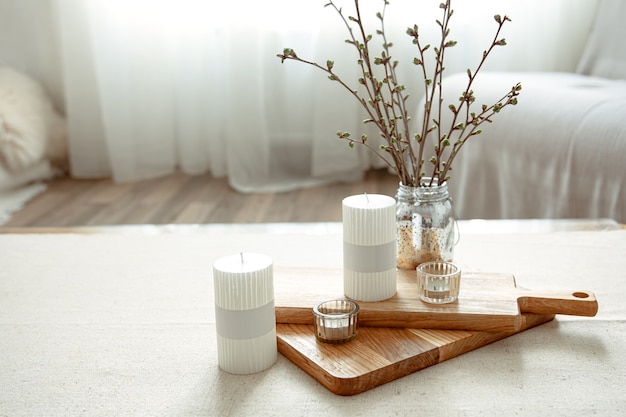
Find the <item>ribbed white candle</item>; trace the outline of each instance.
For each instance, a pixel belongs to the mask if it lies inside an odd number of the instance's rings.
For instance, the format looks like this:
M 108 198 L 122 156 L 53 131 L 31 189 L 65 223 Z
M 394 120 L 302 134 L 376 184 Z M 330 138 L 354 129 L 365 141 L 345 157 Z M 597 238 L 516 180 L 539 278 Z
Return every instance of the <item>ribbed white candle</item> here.
M 250 374 L 269 368 L 277 358 L 272 259 L 267 256 L 250 252 L 219 258 L 213 265 L 216 321 L 219 366 L 225 371 L 236 374 Z
M 344 292 L 347 297 L 362 301 L 380 301 L 392 297 L 396 292 L 396 201 L 393 197 L 377 194 L 361 194 L 345 198 L 342 203 L 344 252 Z

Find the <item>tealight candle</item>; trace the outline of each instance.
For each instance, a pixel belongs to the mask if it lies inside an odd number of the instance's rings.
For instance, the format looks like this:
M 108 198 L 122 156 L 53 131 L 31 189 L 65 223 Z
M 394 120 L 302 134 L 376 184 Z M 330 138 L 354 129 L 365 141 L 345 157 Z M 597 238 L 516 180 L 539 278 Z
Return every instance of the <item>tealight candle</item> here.
M 357 336 L 358 328 L 358 313 L 360 308 L 354 301 L 346 300 L 331 300 L 318 303 L 313 309 L 314 317 L 314 326 L 316 335 L 316 339 L 322 342 L 333 344 L 341 344 L 352 340 Z
M 213 269 L 217 341 L 218 345 L 218 360 L 220 368 L 233 374 L 249 374 L 268 369 L 277 359 L 277 349 L 274 302 L 273 275 L 272 259 L 265 255 L 250 253 L 242 253 L 221 258 L 214 262 Z
M 361 194 L 345 198 L 342 203 L 343 229 L 344 292 L 347 297 L 361 301 L 380 301 L 392 297 L 396 292 L 396 201 L 393 197 L 377 194 Z

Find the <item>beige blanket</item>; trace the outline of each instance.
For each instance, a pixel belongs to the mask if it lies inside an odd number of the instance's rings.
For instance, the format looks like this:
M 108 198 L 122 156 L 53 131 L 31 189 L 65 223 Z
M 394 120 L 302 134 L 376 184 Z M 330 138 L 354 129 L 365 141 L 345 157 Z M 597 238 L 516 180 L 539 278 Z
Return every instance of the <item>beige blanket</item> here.
M 595 318 L 565 317 L 394 381 L 354 397 L 335 396 L 282 356 L 269 370 L 249 376 L 230 375 L 218 369 L 211 269 L 214 259 L 242 251 L 262 252 L 272 257 L 275 265 L 341 267 L 342 236 L 321 226 L 294 233 L 292 228 L 267 234 L 234 227 L 206 231 L 190 229 L 177 234 L 99 234 L 0 235 L 0 416 L 152 416 L 365 415 L 494 415 L 551 416 L 624 415 L 626 408 L 623 386 L 626 375 L 626 306 L 621 297 L 626 293 L 625 262 L 626 230 L 617 231 L 479 235 L 463 233 L 455 259 L 476 269 L 515 273 L 520 287 L 592 290 L 598 298 L 600 309 Z

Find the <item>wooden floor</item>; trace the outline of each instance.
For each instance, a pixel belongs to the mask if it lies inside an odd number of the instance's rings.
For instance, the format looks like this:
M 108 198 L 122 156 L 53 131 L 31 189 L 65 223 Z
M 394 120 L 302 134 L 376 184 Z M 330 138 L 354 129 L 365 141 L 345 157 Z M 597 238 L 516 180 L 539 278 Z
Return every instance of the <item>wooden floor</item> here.
M 347 196 L 365 192 L 395 196 L 398 182 L 397 177 L 383 170 L 374 170 L 366 173 L 364 181 L 356 183 L 340 183 L 279 193 L 240 194 L 231 188 L 226 179 L 214 179 L 210 175 L 192 176 L 178 173 L 162 178 L 126 184 L 115 184 L 108 180 L 91 180 L 57 179 L 49 183 L 47 190 L 33 199 L 20 211 L 14 214 L 8 223 L 1 227 L 53 227 L 152 224 L 260 223 L 273 222 L 312 222 L 341 221 L 341 200 Z

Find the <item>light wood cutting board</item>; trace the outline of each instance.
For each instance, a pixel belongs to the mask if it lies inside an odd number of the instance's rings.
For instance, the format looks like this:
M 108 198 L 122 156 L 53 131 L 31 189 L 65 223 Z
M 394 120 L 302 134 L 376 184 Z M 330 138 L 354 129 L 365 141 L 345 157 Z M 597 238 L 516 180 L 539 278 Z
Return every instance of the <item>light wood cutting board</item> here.
M 517 288 L 514 275 L 502 273 L 466 272 L 462 273 L 459 299 L 454 303 L 435 305 L 422 302 L 417 296 L 416 271 L 398 270 L 396 295 L 388 300 L 377 302 L 358 302 L 360 307 L 359 322 L 361 327 L 386 327 L 428 329 L 444 329 L 511 332 L 523 330 L 524 320 L 522 313 L 561 314 L 592 316 L 596 314 L 598 306 L 594 293 L 587 291 L 533 291 Z M 275 267 L 274 276 L 276 319 L 277 323 L 298 324 L 313 324 L 312 308 L 319 302 L 336 298 L 345 298 L 343 291 L 343 273 L 342 269 L 290 268 Z
M 515 332 L 488 332 L 453 330 L 381 328 L 371 327 L 361 327 L 355 339 L 343 345 L 334 345 L 317 342 L 313 325 L 277 324 L 278 351 L 332 392 L 341 395 L 354 395 L 459 355 L 551 320 L 554 315 L 522 314 L 521 319 L 521 328 Z

